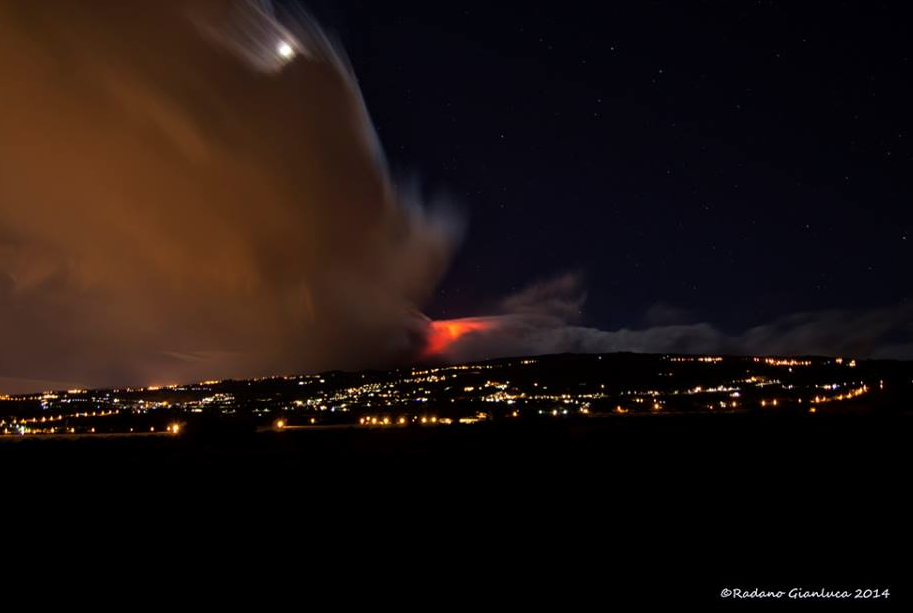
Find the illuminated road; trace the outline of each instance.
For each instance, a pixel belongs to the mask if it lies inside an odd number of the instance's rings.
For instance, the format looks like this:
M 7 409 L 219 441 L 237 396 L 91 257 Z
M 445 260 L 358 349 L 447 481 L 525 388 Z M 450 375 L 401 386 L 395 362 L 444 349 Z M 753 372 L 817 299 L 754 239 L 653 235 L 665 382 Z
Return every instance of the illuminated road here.
M 103 439 L 133 437 L 171 437 L 176 436 L 172 433 L 165 430 L 153 432 L 121 432 L 99 433 L 44 433 L 10 434 L 0 435 L 0 442 L 24 440 L 46 439 L 61 440 L 96 439 Z

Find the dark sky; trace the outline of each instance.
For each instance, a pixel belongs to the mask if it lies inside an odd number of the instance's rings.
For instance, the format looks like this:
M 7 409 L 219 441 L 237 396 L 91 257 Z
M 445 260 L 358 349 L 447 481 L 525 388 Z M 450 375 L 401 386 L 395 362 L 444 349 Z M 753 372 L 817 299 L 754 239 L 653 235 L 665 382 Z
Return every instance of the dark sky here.
M 622 351 L 913 358 L 911 145 L 910 22 L 900 3 L 654 3 L 358 2 L 348 0 L 161 0 L 136 6 L 115 0 L 0 0 L 0 267 L 0 392 L 241 377 L 549 353 Z
M 901 3 L 655 2 L 319 2 L 313 7 L 347 48 L 383 144 L 400 177 L 416 172 L 428 190 L 449 190 L 470 213 L 467 238 L 427 311 L 434 318 L 477 314 L 504 294 L 549 275 L 582 271 L 588 295 L 583 321 L 606 330 L 654 323 L 648 314 L 677 313 L 672 319 L 707 321 L 732 332 L 796 311 L 891 306 L 910 300 L 909 268 L 913 258 L 911 75 L 912 32 Z

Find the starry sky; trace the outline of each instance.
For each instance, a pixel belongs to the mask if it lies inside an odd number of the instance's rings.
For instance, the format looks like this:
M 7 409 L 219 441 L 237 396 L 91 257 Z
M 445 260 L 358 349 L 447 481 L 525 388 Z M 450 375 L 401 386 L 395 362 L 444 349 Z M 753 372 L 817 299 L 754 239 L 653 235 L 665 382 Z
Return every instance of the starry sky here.
M 386 367 L 426 360 L 461 362 L 505 356 L 618 351 L 913 358 L 911 138 L 910 23 L 900 4 L 854 3 L 691 2 L 434 2 L 325 0 L 163 0 L 137 7 L 113 0 L 0 0 L 0 124 L 0 393 Z
M 587 291 L 583 322 L 604 329 L 704 321 L 733 332 L 792 312 L 898 306 L 913 295 L 907 273 L 913 260 L 913 191 L 909 175 L 913 164 L 910 73 L 913 38 L 900 4 L 829 2 L 625 2 L 318 2 L 309 4 L 346 47 L 378 131 L 397 177 L 419 176 L 425 190 L 448 192 L 469 214 L 468 235 L 426 312 L 437 319 L 482 313 L 501 296 L 549 275 L 582 273 Z

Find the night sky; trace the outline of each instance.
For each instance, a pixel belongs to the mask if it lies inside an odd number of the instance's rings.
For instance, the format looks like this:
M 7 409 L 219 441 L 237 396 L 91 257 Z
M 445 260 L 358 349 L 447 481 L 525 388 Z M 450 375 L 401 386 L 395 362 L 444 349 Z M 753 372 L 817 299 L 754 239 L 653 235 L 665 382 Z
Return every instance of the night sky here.
M 861 3 L 624 3 L 356 2 L 349 0 L 164 0 L 135 6 L 114 0 L 0 0 L 0 336 L 0 392 L 178 382 L 546 354 L 618 352 L 779 355 L 835 355 L 913 359 L 913 295 L 908 272 L 913 261 L 911 31 L 903 5 Z
M 700 2 L 688 3 L 626 2 L 460 2 L 324 2 L 313 7 L 346 46 L 381 138 L 399 177 L 417 173 L 427 191 L 449 191 L 470 214 L 467 238 L 427 311 L 436 318 L 480 314 L 503 294 L 550 275 L 581 271 L 588 295 L 583 317 L 586 324 L 605 329 L 704 320 L 732 332 L 793 312 L 899 305 L 912 297 L 908 270 L 913 262 L 911 169 L 913 165 L 910 80 L 913 37 L 901 4 L 857 3 Z

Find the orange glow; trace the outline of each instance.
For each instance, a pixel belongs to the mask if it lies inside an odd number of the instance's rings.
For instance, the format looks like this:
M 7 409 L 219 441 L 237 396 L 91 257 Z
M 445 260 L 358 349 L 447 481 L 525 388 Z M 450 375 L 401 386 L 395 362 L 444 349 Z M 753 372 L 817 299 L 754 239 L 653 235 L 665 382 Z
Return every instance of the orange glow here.
M 487 330 L 493 328 L 493 323 L 485 319 L 479 318 L 462 318 L 460 319 L 431 321 L 426 339 L 426 343 L 422 356 L 426 357 L 438 355 L 446 351 L 450 346 L 467 333 Z

